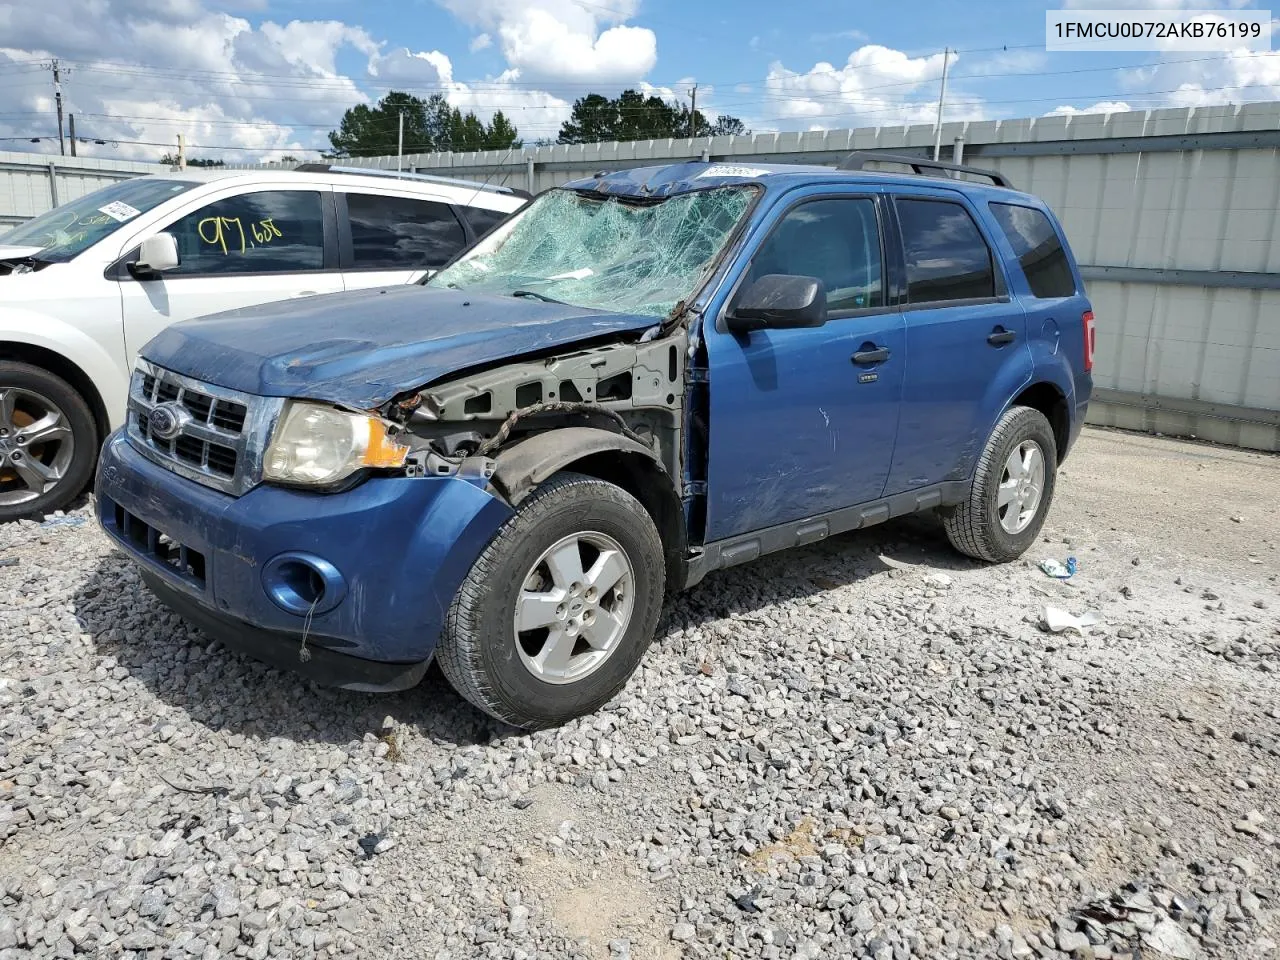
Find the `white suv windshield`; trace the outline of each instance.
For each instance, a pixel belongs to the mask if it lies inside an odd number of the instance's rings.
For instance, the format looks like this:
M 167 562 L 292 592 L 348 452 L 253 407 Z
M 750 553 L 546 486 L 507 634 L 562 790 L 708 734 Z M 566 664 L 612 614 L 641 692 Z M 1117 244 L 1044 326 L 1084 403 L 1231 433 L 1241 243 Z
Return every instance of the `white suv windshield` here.
M 531 205 L 430 280 L 430 285 L 485 293 L 534 297 L 601 310 L 663 316 L 698 287 L 756 196 L 758 188 L 747 186 L 698 190 L 661 199 L 608 197 L 560 189 L 539 196 Z
M 196 186 L 196 181 L 146 177 L 122 181 L 60 206 L 0 236 L 0 245 L 43 247 L 36 259 L 51 262 L 63 262 L 71 259 L 137 216 Z

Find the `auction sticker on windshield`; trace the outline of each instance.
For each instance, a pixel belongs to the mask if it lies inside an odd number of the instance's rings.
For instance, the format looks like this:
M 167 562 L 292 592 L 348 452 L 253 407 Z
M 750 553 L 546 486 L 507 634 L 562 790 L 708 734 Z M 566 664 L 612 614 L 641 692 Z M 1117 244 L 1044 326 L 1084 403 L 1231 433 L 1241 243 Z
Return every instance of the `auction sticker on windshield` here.
M 714 165 L 697 175 L 698 178 L 721 178 L 725 177 L 748 178 L 754 178 L 767 175 L 769 171 L 765 169 L 736 165 Z
M 125 222 L 130 219 L 139 215 L 141 211 L 122 201 L 115 201 L 98 208 L 100 212 L 120 222 Z

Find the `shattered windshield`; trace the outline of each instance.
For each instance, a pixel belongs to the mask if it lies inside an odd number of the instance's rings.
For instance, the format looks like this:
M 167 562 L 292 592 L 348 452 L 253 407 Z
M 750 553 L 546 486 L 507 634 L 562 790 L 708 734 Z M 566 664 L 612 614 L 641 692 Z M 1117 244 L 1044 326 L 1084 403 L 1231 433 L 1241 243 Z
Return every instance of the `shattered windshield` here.
M 430 280 L 430 285 L 485 293 L 542 299 L 609 311 L 664 316 L 699 285 L 755 197 L 758 187 L 738 186 L 689 192 L 658 200 L 598 196 L 560 189 L 541 195 L 525 210 Z

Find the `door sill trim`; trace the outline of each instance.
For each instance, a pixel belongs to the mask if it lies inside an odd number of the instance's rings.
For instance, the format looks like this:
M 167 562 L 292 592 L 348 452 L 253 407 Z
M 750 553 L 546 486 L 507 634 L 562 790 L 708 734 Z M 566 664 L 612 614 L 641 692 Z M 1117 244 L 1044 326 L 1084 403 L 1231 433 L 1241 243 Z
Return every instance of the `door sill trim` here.
M 686 562 L 685 588 L 693 586 L 711 572 L 751 561 L 766 554 L 821 540 L 833 535 L 875 525 L 893 518 L 964 501 L 969 492 L 969 481 L 947 481 L 819 515 L 800 519 L 705 544 L 700 551 Z

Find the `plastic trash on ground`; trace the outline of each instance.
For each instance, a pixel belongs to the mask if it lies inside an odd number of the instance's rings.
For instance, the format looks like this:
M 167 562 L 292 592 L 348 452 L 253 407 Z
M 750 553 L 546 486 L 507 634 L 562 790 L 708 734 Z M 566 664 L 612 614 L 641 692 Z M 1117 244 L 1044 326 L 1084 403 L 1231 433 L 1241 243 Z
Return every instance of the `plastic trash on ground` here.
M 1054 558 L 1047 558 L 1039 562 L 1039 567 L 1046 575 L 1056 579 L 1064 580 L 1074 576 L 1077 571 L 1077 562 L 1075 557 L 1068 557 L 1065 565 Z
M 1095 611 L 1088 611 L 1078 617 L 1060 608 L 1052 606 L 1046 606 L 1043 611 L 1042 620 L 1047 629 L 1053 633 L 1074 632 L 1084 636 L 1087 632 L 1088 628 L 1102 623 L 1102 616 Z

